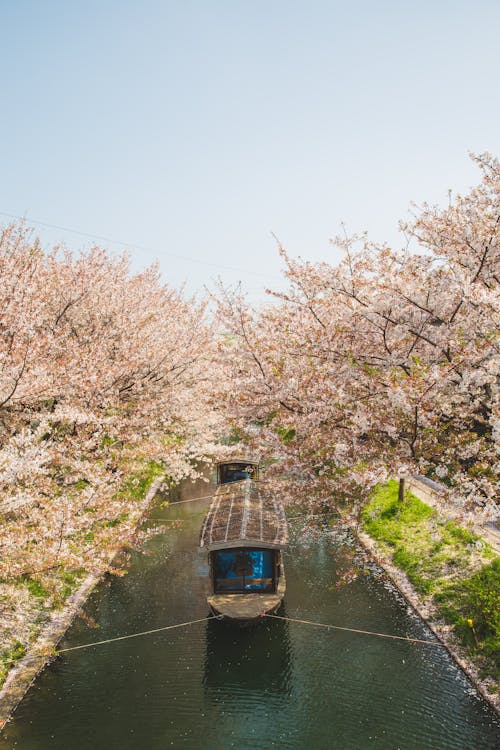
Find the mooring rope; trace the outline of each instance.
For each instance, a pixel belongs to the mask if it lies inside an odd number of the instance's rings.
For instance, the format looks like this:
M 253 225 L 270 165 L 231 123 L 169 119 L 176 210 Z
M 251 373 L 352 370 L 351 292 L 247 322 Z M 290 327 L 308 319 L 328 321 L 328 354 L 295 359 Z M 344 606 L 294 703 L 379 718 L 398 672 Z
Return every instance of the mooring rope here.
M 101 641 L 88 643 L 61 649 L 56 649 L 50 652 L 32 653 L 28 653 L 15 659 L 4 660 L 2 664 L 13 664 L 17 663 L 21 664 L 34 659 L 49 659 L 62 653 L 91 647 L 113 642 L 152 634 L 198 623 L 213 619 L 221 619 L 222 615 L 210 615 L 204 618 L 162 627 L 150 630 L 107 639 Z
M 358 629 L 330 624 L 326 624 L 322 623 L 295 618 L 263 613 L 262 616 L 275 619 L 303 624 L 324 628 L 375 636 L 383 638 L 393 639 L 424 644 L 449 648 L 448 644 L 438 641 L 432 641 L 428 640 L 377 632 Z
M 180 504 L 189 503 L 205 500 L 213 498 L 213 492 L 212 494 L 190 499 L 175 501 L 171 501 L 169 500 L 165 501 L 165 505 L 163 507 L 166 509 L 170 509 Z M 146 516 L 144 520 L 161 520 L 170 521 L 171 519 L 166 518 L 162 517 Z
M 175 506 L 179 504 L 194 502 L 213 498 L 213 493 L 211 493 L 211 494 L 199 497 L 176 501 L 176 500 L 168 501 L 168 506 L 166 507 L 171 507 Z
M 38 658 L 49 659 L 60 654 L 93 647 L 124 640 L 153 634 L 199 623 L 214 619 L 219 620 L 223 619 L 223 615 L 213 615 L 203 618 L 121 636 L 111 638 L 95 642 L 91 642 L 61 649 L 57 649 L 50 653 L 28 654 L 18 659 L 5 660 L 3 664 L 29 661 Z M 441 647 L 449 650 L 450 646 L 437 640 L 433 641 L 405 636 L 401 636 L 324 623 L 297 618 L 262 613 L 261 616 L 278 620 L 324 628 L 328 630 L 336 630 L 390 639 Z
M 199 619 L 154 629 L 108 639 L 96 642 L 92 642 L 75 646 L 56 650 L 56 655 L 65 652 L 73 651 L 123 640 L 152 634 L 173 629 L 191 625 L 213 619 L 221 619 L 221 615 L 209 615 L 209 616 Z

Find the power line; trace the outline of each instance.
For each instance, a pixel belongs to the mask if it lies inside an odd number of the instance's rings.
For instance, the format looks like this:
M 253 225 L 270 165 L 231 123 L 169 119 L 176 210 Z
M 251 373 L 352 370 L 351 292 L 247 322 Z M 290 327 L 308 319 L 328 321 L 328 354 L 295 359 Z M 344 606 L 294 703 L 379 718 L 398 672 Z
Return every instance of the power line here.
M 210 267 L 236 272 L 245 275 L 252 275 L 267 279 L 280 278 L 276 276 L 270 276 L 267 274 L 256 271 L 243 269 L 236 267 L 205 261 L 187 256 L 176 254 L 146 246 L 133 243 L 126 242 L 101 235 L 94 234 L 71 228 L 59 225 L 53 224 L 6 212 L 0 210 L 0 215 L 27 223 L 71 233 L 91 239 L 99 240 L 108 243 L 122 246 L 124 248 L 140 250 L 176 259 Z

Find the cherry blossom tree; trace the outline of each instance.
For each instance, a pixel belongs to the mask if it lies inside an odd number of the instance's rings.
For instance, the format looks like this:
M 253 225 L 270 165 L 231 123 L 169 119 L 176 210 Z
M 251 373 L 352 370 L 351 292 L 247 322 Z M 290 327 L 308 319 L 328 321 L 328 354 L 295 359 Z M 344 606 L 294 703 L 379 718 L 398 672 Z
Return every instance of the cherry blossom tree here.
M 77 256 L 58 246 L 46 254 L 26 226 L 5 227 L 0 237 L 0 523 L 0 578 L 8 581 L 36 575 L 49 589 L 54 571 L 100 569 L 109 564 L 113 551 L 135 531 L 139 494 L 130 482 L 140 482 L 144 466 L 153 461 L 173 481 L 196 472 L 196 463 L 214 453 L 214 441 L 222 418 L 212 409 L 212 378 L 217 376 L 214 340 L 204 303 L 184 299 L 180 293 L 162 285 L 157 266 L 131 276 L 127 257 L 114 258 L 97 246 Z
M 290 288 L 286 293 L 273 295 L 275 302 L 259 311 L 251 310 L 240 293 L 220 292 L 219 313 L 226 335 L 231 386 L 226 397 L 234 425 L 249 441 L 265 444 L 269 455 L 278 456 L 289 477 L 291 497 L 315 507 L 336 505 L 356 509 L 377 482 L 390 474 L 416 472 L 434 475 L 448 482 L 455 498 L 471 509 L 493 502 L 498 489 L 498 382 L 500 175 L 498 161 L 487 155 L 475 158 L 484 176 L 479 186 L 444 210 L 423 205 L 412 223 L 402 226 L 408 243 L 404 252 L 371 243 L 366 236 L 335 238 L 345 255 L 339 266 L 292 260 L 281 247 Z

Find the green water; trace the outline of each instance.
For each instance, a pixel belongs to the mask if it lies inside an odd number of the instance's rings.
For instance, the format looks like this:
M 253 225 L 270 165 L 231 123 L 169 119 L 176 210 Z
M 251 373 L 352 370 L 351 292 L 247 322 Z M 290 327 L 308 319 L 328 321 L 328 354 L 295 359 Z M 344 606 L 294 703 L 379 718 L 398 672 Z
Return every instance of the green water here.
M 172 747 L 190 750 L 269 750 L 273 748 L 292 750 L 491 750 L 500 746 L 500 724 L 442 649 L 329 630 L 268 619 L 257 627 L 244 629 L 212 621 L 144 637 L 117 642 L 60 656 L 42 675 L 21 704 L 0 741 L 0 748 L 79 750 L 165 750 Z M 206 558 L 196 547 L 207 500 L 154 509 L 154 518 L 179 520 L 179 526 L 149 540 L 141 554 L 134 554 L 127 577 L 110 579 L 96 590 L 86 608 L 86 620 L 79 618 L 61 646 L 70 646 L 207 616 L 205 597 Z M 376 570 L 337 590 L 335 583 L 349 562 L 350 548 L 325 534 L 312 541 L 302 539 L 295 523 L 294 540 L 285 558 L 288 589 L 282 614 L 368 630 L 430 638 L 430 634 Z M 180 499 L 207 494 L 207 484 L 184 487 Z

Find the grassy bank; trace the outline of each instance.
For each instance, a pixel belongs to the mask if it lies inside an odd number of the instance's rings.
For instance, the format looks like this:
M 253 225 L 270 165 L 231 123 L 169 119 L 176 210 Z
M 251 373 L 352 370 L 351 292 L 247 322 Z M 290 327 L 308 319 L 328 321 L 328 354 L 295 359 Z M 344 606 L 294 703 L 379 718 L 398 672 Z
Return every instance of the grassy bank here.
M 492 677 L 498 684 L 500 680 L 500 557 L 495 557 L 489 546 L 477 536 L 453 521 L 442 518 L 436 511 L 407 491 L 403 502 L 398 502 L 398 482 L 392 481 L 378 489 L 364 510 L 362 520 L 363 528 L 392 560 L 395 565 L 405 572 L 416 590 L 425 602 L 430 602 L 434 605 L 437 615 L 451 625 L 456 636 L 467 650 L 470 658 L 477 664 L 483 676 Z

